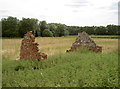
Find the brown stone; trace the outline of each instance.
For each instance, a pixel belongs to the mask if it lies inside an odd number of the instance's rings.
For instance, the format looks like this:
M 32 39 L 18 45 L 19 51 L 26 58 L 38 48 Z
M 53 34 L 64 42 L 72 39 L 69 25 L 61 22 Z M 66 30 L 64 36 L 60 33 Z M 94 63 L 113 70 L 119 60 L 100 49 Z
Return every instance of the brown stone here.
M 93 51 L 96 52 L 102 52 L 102 47 L 101 46 L 97 46 L 96 44 L 89 36 L 86 32 L 81 32 L 83 33 L 79 33 L 77 39 L 76 37 L 76 41 L 74 42 L 69 50 L 66 50 L 66 52 L 70 52 L 75 50 L 79 48 L 79 47 L 83 47 L 88 48 L 88 49 Z
M 47 59 L 47 55 L 44 53 L 39 52 L 38 44 L 39 45 L 38 43 L 35 43 L 35 36 L 31 33 L 33 32 L 27 32 L 24 36 L 24 37 L 21 44 L 20 55 L 20 59 L 30 59 L 34 60 L 35 59 L 39 60 L 43 59 Z M 44 55 L 43 56 L 43 54 L 44 54 Z

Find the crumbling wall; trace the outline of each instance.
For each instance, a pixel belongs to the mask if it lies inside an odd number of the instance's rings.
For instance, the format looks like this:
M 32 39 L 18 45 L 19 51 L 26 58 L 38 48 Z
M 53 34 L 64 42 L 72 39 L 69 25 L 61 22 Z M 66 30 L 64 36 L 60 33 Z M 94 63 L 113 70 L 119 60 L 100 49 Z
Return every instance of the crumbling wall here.
M 35 36 L 31 33 L 33 32 L 27 32 L 24 36 L 24 37 L 21 44 L 20 53 L 20 59 L 33 59 L 31 60 L 35 59 L 39 60 L 43 59 L 47 59 L 47 55 L 44 53 L 39 52 L 38 44 L 39 45 L 38 43 L 35 43 Z
M 102 52 L 102 47 L 101 46 L 97 46 L 96 44 L 89 36 L 86 32 L 81 32 L 83 33 L 79 33 L 77 39 L 76 37 L 76 41 L 74 42 L 69 50 L 66 50 L 66 52 L 70 52 L 73 51 L 82 46 L 83 47 L 89 48 L 88 49 L 93 51 L 96 52 Z

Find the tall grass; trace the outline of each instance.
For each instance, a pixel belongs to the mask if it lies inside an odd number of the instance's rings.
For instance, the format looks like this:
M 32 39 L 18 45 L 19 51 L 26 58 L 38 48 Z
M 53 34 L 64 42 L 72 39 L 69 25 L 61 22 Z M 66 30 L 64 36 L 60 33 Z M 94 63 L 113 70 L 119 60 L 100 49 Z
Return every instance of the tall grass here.
M 60 53 L 53 56 L 51 56 L 46 60 L 39 61 L 23 60 L 17 60 L 19 61 L 4 59 L 3 62 L 3 86 L 6 87 L 6 86 L 9 87 L 114 87 L 118 86 L 118 53 L 117 51 L 113 51 L 109 53 L 104 54 L 91 52 L 86 49 L 80 49 L 75 52 L 67 53 Z
M 118 86 L 118 51 L 117 53 L 118 45 L 118 40 L 116 39 L 100 39 L 94 38 L 93 40 L 99 45 L 103 47 L 103 53 L 96 53 L 89 51 L 86 49 L 81 49 L 74 52 L 69 53 L 65 53 L 65 50 L 70 48 L 71 44 L 75 41 L 76 36 L 70 36 L 66 37 L 55 37 L 57 38 L 51 37 L 52 38 L 46 37 L 42 38 L 40 37 L 36 38 L 36 42 L 38 42 L 39 46 L 41 52 L 44 52 L 48 54 L 48 58 L 49 59 L 40 61 L 34 60 L 35 61 L 27 60 L 14 60 L 19 56 L 21 40 L 23 39 L 2 39 L 2 49 L 0 52 L 2 52 L 2 80 L 2 86 L 5 87 L 114 87 Z M 117 50 L 115 51 L 112 50 Z
M 43 37 L 44 38 L 40 37 L 36 38 L 36 42 L 38 42 L 40 51 L 43 52 L 47 53 L 50 57 L 51 56 L 61 53 L 64 53 L 66 49 L 69 49 L 72 44 L 75 40 L 77 36 L 69 36 L 67 37 Z M 14 60 L 18 58 L 19 56 L 21 41 L 23 39 L 2 39 L 2 46 L 3 46 L 1 51 L 0 52 L 2 52 L 3 57 L 7 59 Z M 116 39 L 99 39 L 95 38 L 93 39 L 97 44 L 98 45 L 102 46 L 103 52 L 103 53 L 112 52 L 110 51 L 114 50 L 118 49 L 118 40 Z

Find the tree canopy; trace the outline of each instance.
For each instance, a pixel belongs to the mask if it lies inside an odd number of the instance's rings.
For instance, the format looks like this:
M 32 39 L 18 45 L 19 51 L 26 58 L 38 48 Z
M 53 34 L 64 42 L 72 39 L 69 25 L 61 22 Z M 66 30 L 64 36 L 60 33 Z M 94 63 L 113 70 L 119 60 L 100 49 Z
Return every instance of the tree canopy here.
M 44 20 L 45 21 L 39 21 L 38 19 L 32 18 L 22 18 L 22 20 L 20 20 L 15 17 L 10 16 L 6 18 L 2 18 L 0 22 L 2 22 L 2 36 L 5 37 L 23 37 L 26 32 L 31 31 L 32 31 L 35 36 L 48 36 L 48 35 L 44 35 L 47 33 L 48 34 L 49 32 L 49 37 L 50 36 L 59 37 L 69 35 L 76 35 L 80 32 L 84 31 L 88 33 L 90 35 L 120 35 L 120 26 L 118 25 L 114 25 L 110 24 L 112 25 L 102 26 L 83 26 L 85 27 L 81 26 L 68 26 L 64 24 L 58 23 L 48 23 Z

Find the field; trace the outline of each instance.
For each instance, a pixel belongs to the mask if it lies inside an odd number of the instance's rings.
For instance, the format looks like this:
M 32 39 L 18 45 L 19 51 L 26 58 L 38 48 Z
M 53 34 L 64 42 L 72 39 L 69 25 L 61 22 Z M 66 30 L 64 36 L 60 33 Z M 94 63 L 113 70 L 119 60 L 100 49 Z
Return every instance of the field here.
M 49 59 L 40 61 L 20 60 L 16 60 L 19 59 L 19 52 L 21 41 L 22 39 L 18 38 L 10 39 L 2 39 L 2 51 L 1 49 L 2 57 L 2 61 L 3 65 L 2 72 L 3 73 L 2 86 L 7 87 L 114 87 L 118 86 L 118 41 L 117 39 L 105 38 L 98 38 L 94 36 L 93 39 L 98 45 L 103 47 L 103 52 L 101 53 L 95 53 L 82 48 L 79 50 L 75 52 L 69 53 L 65 53 L 65 50 L 70 48 L 71 45 L 75 40 L 77 36 L 70 36 L 66 37 L 50 37 L 52 38 L 46 37 L 40 37 L 36 38 L 36 42 L 40 43 L 39 44 L 40 51 L 48 54 L 48 58 Z

